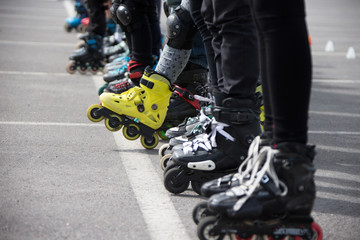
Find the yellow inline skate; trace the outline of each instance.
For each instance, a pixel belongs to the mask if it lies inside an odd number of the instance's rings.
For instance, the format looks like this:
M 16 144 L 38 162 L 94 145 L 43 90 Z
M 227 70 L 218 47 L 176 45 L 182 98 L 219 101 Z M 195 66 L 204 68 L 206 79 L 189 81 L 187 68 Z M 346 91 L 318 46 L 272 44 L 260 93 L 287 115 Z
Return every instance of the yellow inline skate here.
M 101 104 L 95 104 L 90 106 L 87 111 L 88 119 L 94 122 L 98 122 L 105 118 L 105 125 L 108 130 L 113 131 L 117 131 L 121 129 L 125 138 L 129 140 L 135 140 L 141 136 L 141 143 L 144 148 L 151 149 L 157 146 L 159 139 L 155 131 L 161 127 L 165 119 L 167 113 L 170 97 L 172 93 L 171 84 L 167 78 L 149 69 L 146 69 L 143 76 L 140 81 L 140 87 L 134 87 L 120 94 L 105 92 L 100 95 Z

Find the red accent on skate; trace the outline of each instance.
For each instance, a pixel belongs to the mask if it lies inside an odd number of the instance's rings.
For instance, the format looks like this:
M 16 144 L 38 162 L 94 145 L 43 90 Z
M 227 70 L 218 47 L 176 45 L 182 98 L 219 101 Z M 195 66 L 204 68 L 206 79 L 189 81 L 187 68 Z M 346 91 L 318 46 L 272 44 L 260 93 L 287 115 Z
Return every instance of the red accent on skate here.
M 315 222 L 312 223 L 312 228 L 317 234 L 318 235 L 316 240 L 322 240 L 323 238 L 323 233 L 321 227 Z
M 129 75 L 128 75 L 130 79 L 136 79 L 141 78 L 143 74 L 140 72 L 132 72 L 134 73 L 129 73 Z
M 124 89 L 128 87 L 129 85 L 130 87 L 130 83 L 126 81 L 123 81 L 119 83 L 114 85 L 115 88 L 118 89 Z
M 89 18 L 87 17 L 82 19 L 81 20 L 81 24 L 82 24 L 86 27 L 88 27 L 89 23 Z
M 186 89 L 180 87 L 176 85 L 174 86 L 175 88 L 174 92 L 176 93 L 182 98 L 190 104 L 195 108 L 199 110 L 201 109 L 200 106 L 199 101 L 196 99 L 195 98 L 193 94 Z M 183 96 L 183 92 L 184 94 L 185 92 L 190 95 L 191 95 L 194 100 L 190 100 Z M 181 92 L 179 90 L 180 88 Z

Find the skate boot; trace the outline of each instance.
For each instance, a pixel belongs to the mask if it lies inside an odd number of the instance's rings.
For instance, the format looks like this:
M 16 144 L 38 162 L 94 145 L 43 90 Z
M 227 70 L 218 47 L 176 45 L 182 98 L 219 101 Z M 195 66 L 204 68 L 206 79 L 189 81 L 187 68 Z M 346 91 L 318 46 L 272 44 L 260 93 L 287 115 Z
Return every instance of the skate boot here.
M 208 132 L 201 138 L 196 138 L 195 140 L 184 143 L 182 148 L 173 148 L 173 155 L 170 163 L 166 168 L 164 174 L 164 185 L 169 192 L 176 193 L 180 193 L 186 190 L 190 182 L 194 191 L 200 194 L 201 185 L 205 182 L 236 172 L 240 164 L 246 159 L 248 149 L 253 139 L 261 133 L 259 118 L 260 113 L 256 98 L 243 99 L 239 99 L 228 97 L 219 98 L 217 105 L 213 107 L 212 113 L 214 117 Z
M 68 73 L 73 74 L 78 70 L 81 74 L 85 74 L 88 70 L 92 73 L 95 74 L 103 69 L 104 65 L 102 61 L 103 60 L 102 47 L 102 37 L 98 35 L 90 35 L 86 41 L 85 47 L 82 48 L 75 51 L 75 53 L 69 57 L 70 61 L 66 68 Z
M 78 32 L 82 33 L 85 32 L 86 28 L 86 27 L 81 24 L 81 21 L 82 19 L 87 17 L 88 15 L 87 11 L 83 3 L 82 3 L 78 0 L 74 3 L 74 7 L 76 14 L 76 16 L 66 18 L 64 28 L 66 32 L 70 32 L 74 29 Z
M 315 188 L 314 177 L 315 169 L 313 165 L 313 159 L 315 155 L 314 146 L 309 146 L 302 144 L 289 142 L 278 144 L 275 149 L 268 147 L 263 147 L 256 160 L 250 162 L 247 171 L 242 172 L 241 182 L 239 186 L 231 188 L 225 192 L 211 196 L 208 203 L 208 208 L 218 215 L 202 218 L 198 226 L 198 234 L 201 239 L 208 239 L 209 235 L 213 237 L 219 235 L 223 235 L 227 233 L 234 233 L 241 239 L 259 236 L 267 236 L 276 239 L 282 239 L 288 237 L 306 239 L 321 239 L 322 235 L 321 228 L 315 223 L 310 215 L 315 198 Z
M 127 91 L 120 94 L 105 92 L 100 95 L 101 105 L 94 105 L 90 106 L 87 112 L 88 118 L 92 121 L 96 122 L 101 121 L 105 116 L 105 125 L 108 130 L 113 131 L 119 131 L 123 125 L 124 127 L 122 131 L 126 139 L 131 140 L 135 140 L 141 136 L 141 143 L 144 148 L 151 149 L 157 146 L 159 140 L 155 130 L 160 128 L 164 122 L 166 115 L 172 90 L 170 82 L 163 76 L 147 68 L 144 73 L 140 81 L 140 86 L 131 88 Z
M 204 102 L 198 100 L 198 97 L 204 96 L 207 92 L 207 88 L 206 84 L 207 80 L 207 69 L 199 66 L 199 65 L 188 62 L 186 66 L 180 75 L 179 75 L 174 84 L 174 92 L 171 97 L 170 100 L 169 108 L 164 125 L 159 133 L 163 139 L 167 139 L 167 136 L 165 134 L 168 129 L 172 127 L 177 126 L 183 122 L 189 117 L 194 117 L 198 115 L 201 107 L 204 103 Z

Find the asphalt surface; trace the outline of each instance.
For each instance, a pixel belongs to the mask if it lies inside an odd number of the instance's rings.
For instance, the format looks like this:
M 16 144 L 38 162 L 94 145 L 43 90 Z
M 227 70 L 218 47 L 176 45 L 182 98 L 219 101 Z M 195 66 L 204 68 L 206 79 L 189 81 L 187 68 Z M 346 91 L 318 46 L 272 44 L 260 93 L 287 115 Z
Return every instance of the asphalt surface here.
M 65 70 L 69 55 L 73 52 L 77 41 L 77 34 L 64 32 L 63 25 L 68 13 L 62 1 L 42 0 L 2 0 L 0 6 L 0 195 L 0 240 L 45 239 L 197 239 L 196 227 L 191 218 L 191 212 L 195 204 L 202 199 L 190 189 L 179 195 L 170 194 L 164 189 L 157 150 L 161 144 L 154 150 L 144 150 L 138 141 L 131 142 L 124 139 L 120 133 L 112 133 L 105 129 L 103 123 L 91 123 L 86 116 L 86 110 L 91 104 L 98 103 L 97 89 L 102 83 L 101 75 L 69 75 Z M 317 145 L 316 168 L 317 197 L 313 213 L 315 220 L 323 227 L 324 239 L 360 239 L 360 161 L 360 30 L 360 0 L 319 0 L 307 2 L 308 25 L 312 41 L 313 65 L 313 84 L 309 123 L 309 142 Z M 346 59 L 350 47 L 355 48 L 356 59 Z M 333 42 L 334 52 L 324 51 L 329 41 Z

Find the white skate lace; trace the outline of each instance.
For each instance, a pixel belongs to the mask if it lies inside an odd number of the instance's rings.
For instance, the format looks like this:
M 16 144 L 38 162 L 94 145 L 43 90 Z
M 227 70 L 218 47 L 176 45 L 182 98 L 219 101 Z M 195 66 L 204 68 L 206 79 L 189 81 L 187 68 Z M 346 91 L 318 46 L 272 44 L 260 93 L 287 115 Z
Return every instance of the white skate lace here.
M 211 131 L 209 134 L 204 134 L 194 139 L 194 140 L 183 143 L 183 150 L 184 154 L 195 152 L 200 148 L 204 149 L 206 151 L 210 151 L 215 147 L 217 147 L 216 141 L 216 137 L 217 133 L 221 134 L 223 136 L 228 140 L 233 141 L 235 140 L 231 135 L 224 130 L 224 127 L 230 126 L 224 123 L 218 122 L 213 118 L 210 123 Z
M 244 169 L 239 172 L 241 184 L 242 185 L 231 188 L 225 193 L 230 196 L 237 196 L 239 199 L 233 207 L 233 210 L 238 211 L 254 192 L 257 189 L 261 187 L 260 184 L 261 181 L 265 182 L 265 183 L 271 179 L 275 185 L 281 192 L 281 196 L 287 195 L 287 188 L 285 184 L 279 179 L 275 171 L 273 164 L 274 155 L 279 151 L 267 146 L 261 149 L 260 153 L 251 159 L 249 158 Z M 244 162 L 241 166 L 239 170 L 242 169 Z

